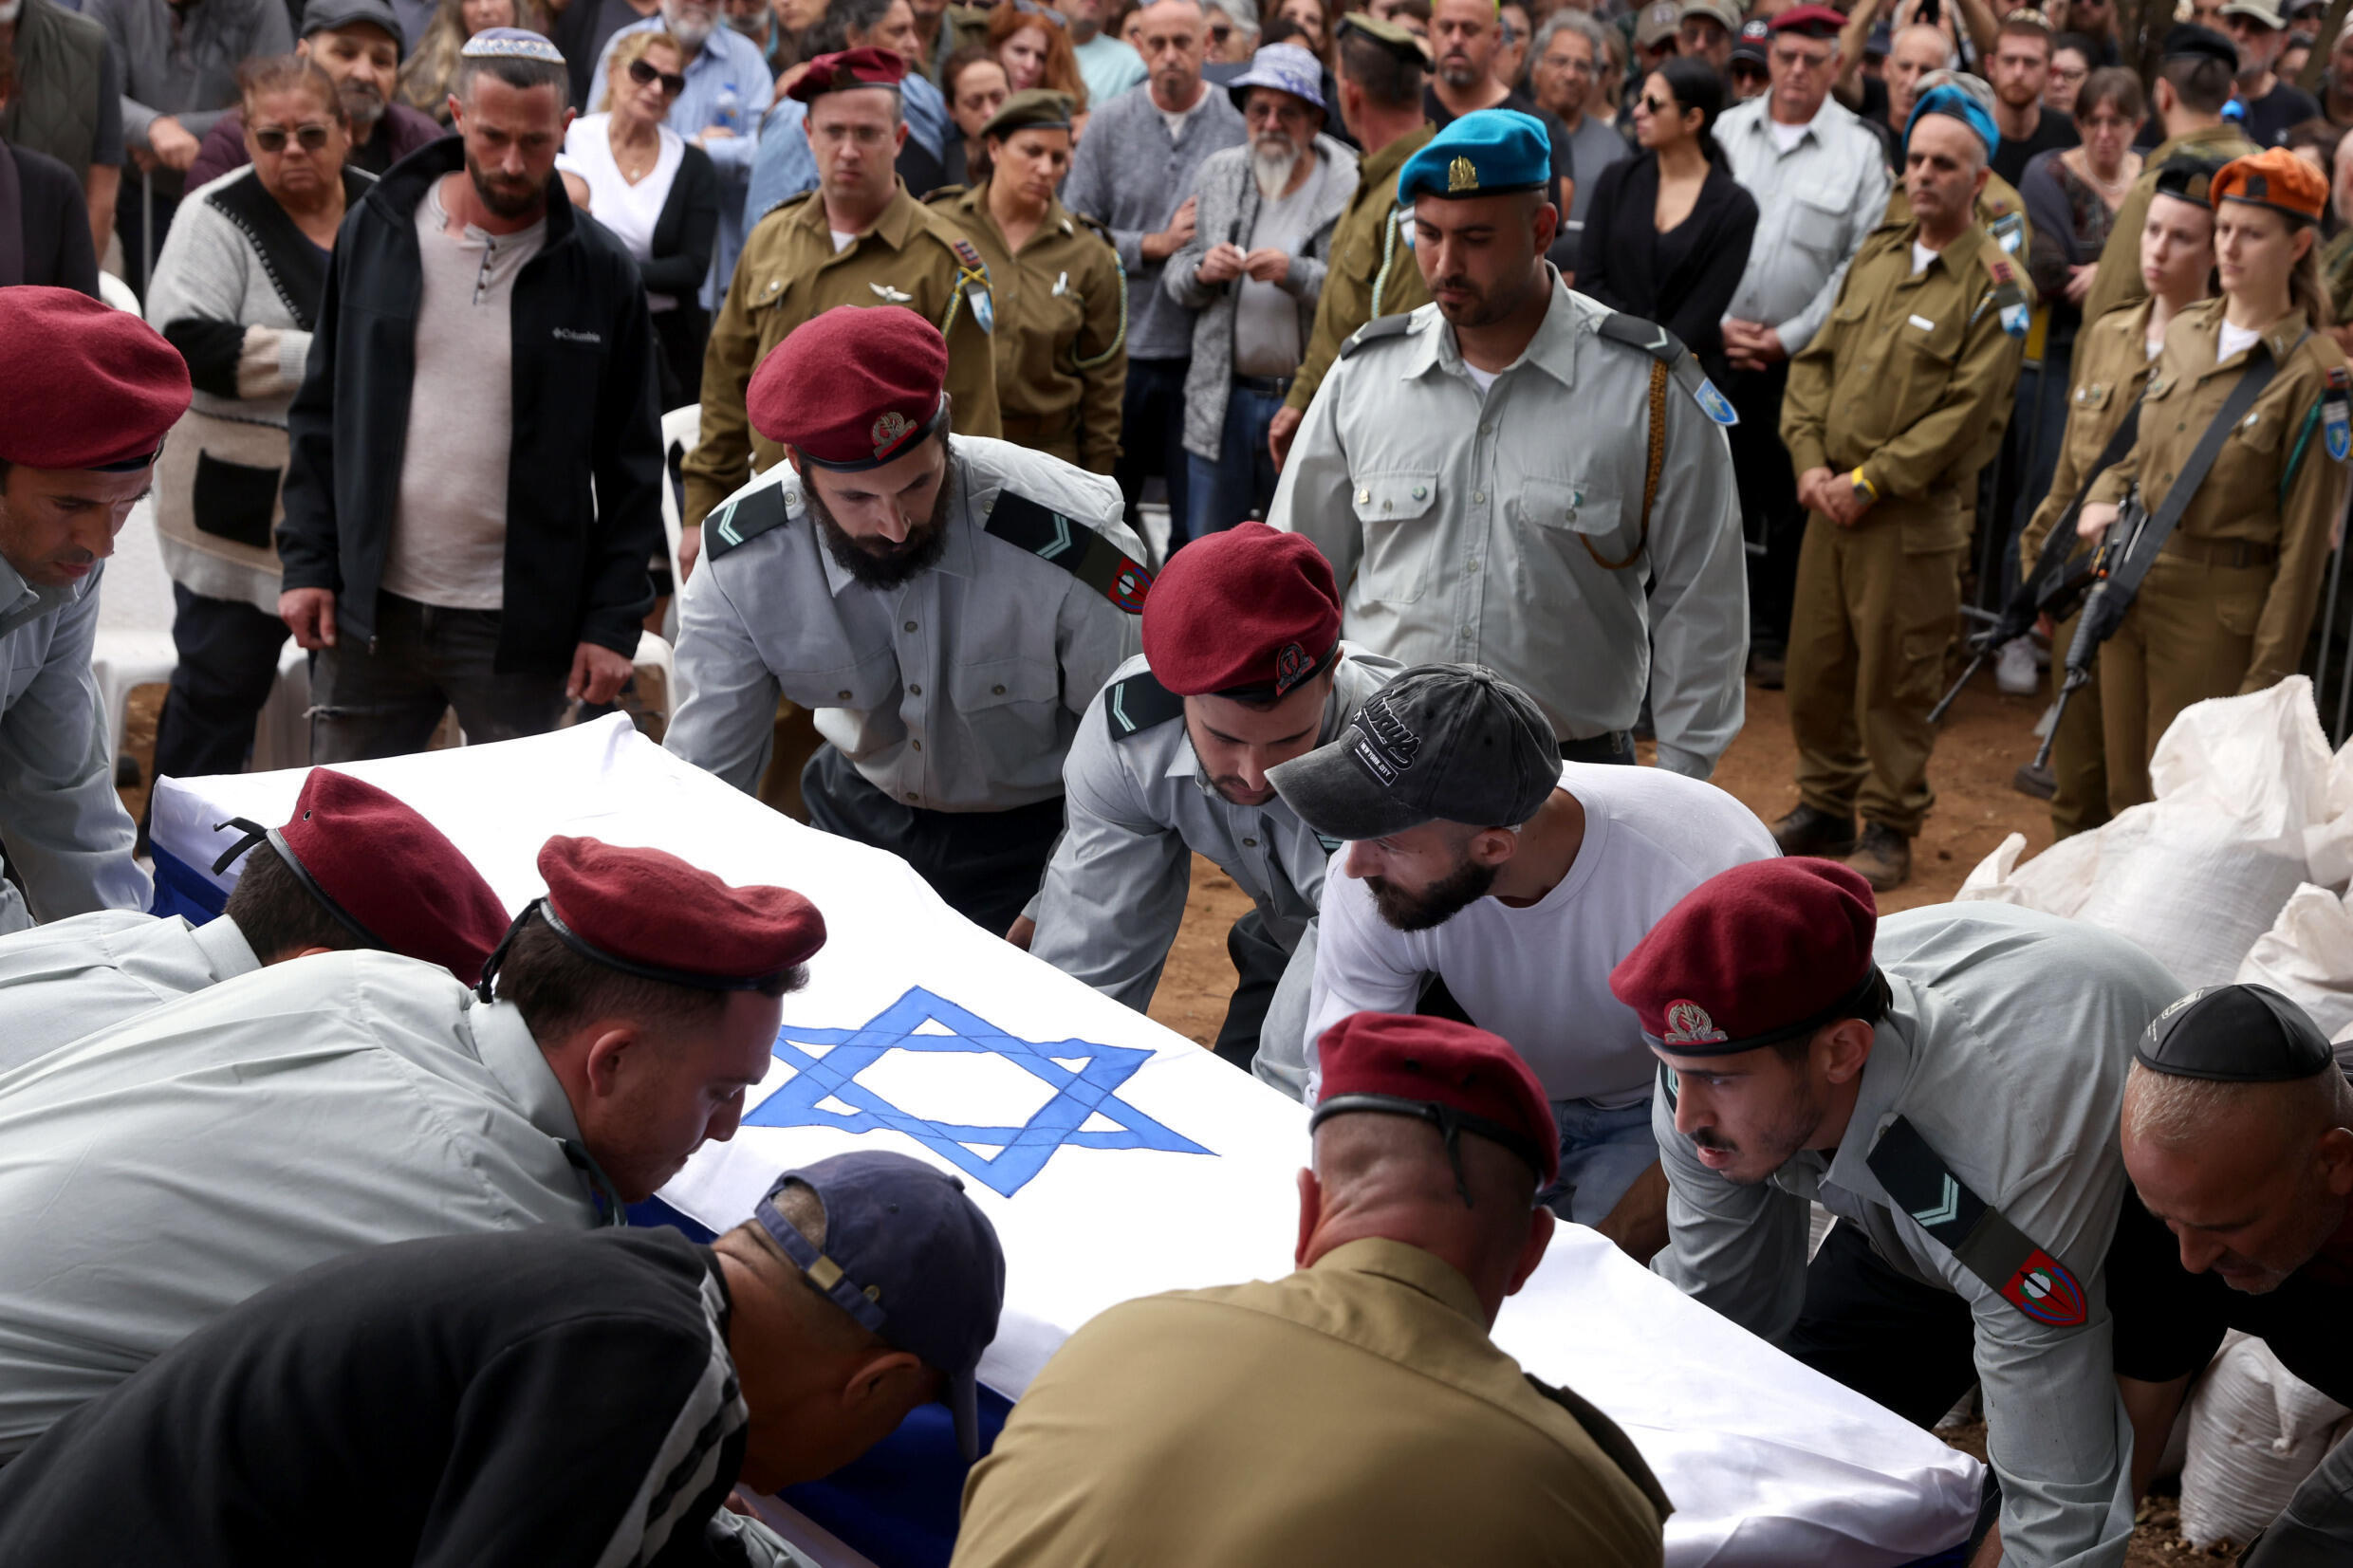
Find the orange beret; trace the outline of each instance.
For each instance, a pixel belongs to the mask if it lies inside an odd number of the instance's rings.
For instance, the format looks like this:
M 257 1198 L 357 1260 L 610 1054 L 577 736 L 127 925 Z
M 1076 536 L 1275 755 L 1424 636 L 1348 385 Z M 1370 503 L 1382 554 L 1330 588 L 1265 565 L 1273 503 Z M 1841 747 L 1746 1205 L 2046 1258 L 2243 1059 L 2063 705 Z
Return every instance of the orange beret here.
M 2274 148 L 2231 161 L 2212 179 L 2210 200 L 2217 208 L 2226 200 L 2270 208 L 2308 223 L 2319 222 L 2329 194 L 2327 177 L 2304 159 L 2286 148 Z

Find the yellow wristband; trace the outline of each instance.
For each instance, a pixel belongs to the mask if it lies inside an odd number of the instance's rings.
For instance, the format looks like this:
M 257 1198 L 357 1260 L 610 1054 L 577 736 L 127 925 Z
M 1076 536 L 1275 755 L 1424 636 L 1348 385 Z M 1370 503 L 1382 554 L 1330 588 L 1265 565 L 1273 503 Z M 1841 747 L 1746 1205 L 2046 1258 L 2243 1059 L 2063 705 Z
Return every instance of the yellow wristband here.
M 1863 473 L 1861 468 L 1856 468 L 1848 476 L 1850 485 L 1868 501 L 1875 503 L 1880 497 L 1879 491 Z

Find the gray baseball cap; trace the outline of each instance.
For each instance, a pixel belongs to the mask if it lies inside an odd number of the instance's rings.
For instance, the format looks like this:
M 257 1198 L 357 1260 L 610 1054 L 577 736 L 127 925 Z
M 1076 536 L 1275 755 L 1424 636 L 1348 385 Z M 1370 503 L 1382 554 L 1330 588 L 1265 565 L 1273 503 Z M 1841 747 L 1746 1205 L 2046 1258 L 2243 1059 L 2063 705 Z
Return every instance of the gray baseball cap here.
M 320 31 L 334 30 L 361 23 L 373 24 L 392 38 L 400 56 L 405 58 L 409 46 L 400 20 L 388 0 L 310 0 L 304 12 L 302 35 L 306 39 Z
M 1410 668 L 1364 702 L 1339 739 L 1268 771 L 1269 780 L 1282 800 L 1318 834 L 1348 840 L 1375 839 L 1439 820 L 1482 826 L 1515 826 L 1531 819 L 1559 783 L 1562 764 L 1556 732 L 1529 694 L 1481 665 L 1449 664 Z

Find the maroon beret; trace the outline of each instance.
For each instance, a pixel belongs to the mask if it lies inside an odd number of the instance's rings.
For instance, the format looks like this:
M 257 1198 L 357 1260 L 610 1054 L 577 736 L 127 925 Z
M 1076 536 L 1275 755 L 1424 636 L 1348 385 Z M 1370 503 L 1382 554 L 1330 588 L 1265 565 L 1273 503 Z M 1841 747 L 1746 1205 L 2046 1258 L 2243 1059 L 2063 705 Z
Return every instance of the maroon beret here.
M 1614 996 L 1636 1011 L 1652 1043 L 1673 1054 L 1696 1057 L 1728 1056 L 1800 1038 L 1843 1017 L 1875 1016 L 1882 985 L 1872 956 L 1877 913 L 1868 881 L 1844 864 L 1820 858 L 1791 858 L 1750 862 L 1713 876 L 1682 898 L 1616 967 L 1609 981 Z
M 273 847 L 313 896 L 366 945 L 442 966 L 471 987 L 510 924 L 503 905 L 468 858 L 431 822 L 396 797 L 353 776 L 318 766 L 306 778 L 290 821 L 267 835 Z
M 145 467 L 191 401 L 191 376 L 182 356 L 139 318 L 66 288 L 21 286 L 0 289 L 0 460 L 46 470 Z
M 876 468 L 908 452 L 937 427 L 946 409 L 941 396 L 948 366 L 948 349 L 938 328 L 909 308 L 883 304 L 832 307 L 793 329 L 762 361 L 750 382 L 746 399 L 750 422 L 763 436 L 793 448 L 806 460 L 828 469 L 855 470 Z
M 868 87 L 898 87 L 908 71 L 903 58 L 892 50 L 868 46 L 816 57 L 788 91 L 788 97 L 806 103 L 827 93 Z
M 1776 34 L 1790 32 L 1808 38 L 1836 38 L 1847 23 L 1847 17 L 1830 7 L 1817 4 L 1806 4 L 1786 9 L 1770 20 L 1770 30 Z
M 1332 569 L 1318 546 L 1300 535 L 1277 530 L 1263 522 L 1250 521 L 1194 542 L 1176 553 L 1155 581 L 1142 616 L 1142 643 L 1154 678 L 1175 695 L 1229 694 L 1250 700 L 1276 700 L 1324 668 L 1337 645 L 1343 613 Z
M 592 838 L 557 836 L 546 841 L 536 862 L 548 889 L 539 910 L 557 934 L 583 955 L 621 971 L 679 986 L 716 990 L 750 990 L 776 981 L 815 953 L 826 939 L 823 916 L 806 897 L 786 888 L 765 885 L 734 887 L 670 854 L 650 848 L 614 846 Z
M 1452 1149 L 1457 1132 L 1468 1132 L 1502 1145 L 1532 1166 L 1541 1190 L 1558 1179 L 1559 1134 L 1548 1100 L 1533 1074 L 1509 1043 L 1492 1033 L 1461 1023 L 1427 1016 L 1360 1012 L 1340 1020 L 1319 1038 L 1321 1091 L 1310 1130 L 1333 1116 L 1363 1112 L 1417 1116 L 1437 1125 Z

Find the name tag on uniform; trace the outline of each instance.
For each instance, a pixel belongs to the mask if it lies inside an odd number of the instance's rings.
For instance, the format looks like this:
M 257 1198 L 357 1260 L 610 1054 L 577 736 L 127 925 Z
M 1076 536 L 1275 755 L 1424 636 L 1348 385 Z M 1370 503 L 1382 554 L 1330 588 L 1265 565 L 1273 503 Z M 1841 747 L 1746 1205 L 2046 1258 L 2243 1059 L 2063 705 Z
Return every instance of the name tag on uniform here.
M 1913 314 L 1908 317 L 1909 324 L 1923 331 L 1933 331 L 1935 327 L 1935 323 L 1918 314 Z

